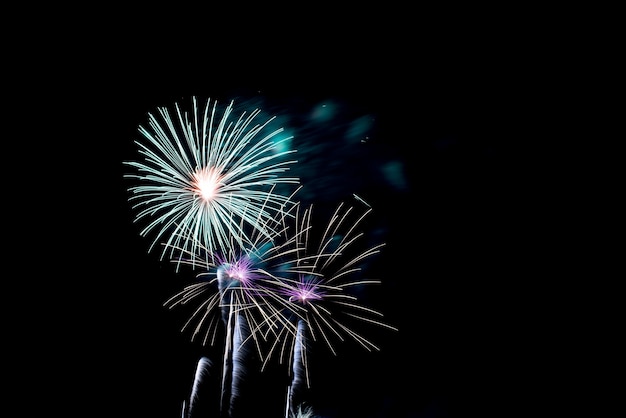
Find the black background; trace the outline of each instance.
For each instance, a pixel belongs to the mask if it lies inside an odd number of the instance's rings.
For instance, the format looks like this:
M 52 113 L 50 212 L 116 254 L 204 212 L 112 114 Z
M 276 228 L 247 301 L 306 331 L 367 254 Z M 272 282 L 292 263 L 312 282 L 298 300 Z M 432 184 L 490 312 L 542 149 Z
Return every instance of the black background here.
M 78 412 L 78 416 L 179 417 L 182 401 L 188 397 L 196 361 L 205 351 L 179 332 L 182 316 L 163 308 L 162 302 L 181 287 L 181 275 L 155 254 L 147 254 L 148 240 L 140 237 L 128 202 L 125 161 L 136 159 L 137 128 L 158 107 L 188 102 L 192 96 L 229 101 L 254 100 L 276 114 L 290 116 L 305 167 L 302 179 L 311 200 L 330 207 L 356 192 L 371 204 L 385 247 L 371 271 L 383 282 L 369 300 L 399 332 L 362 328 L 382 350 L 370 353 L 347 343 L 336 357 L 321 353 L 316 365 L 319 414 L 328 417 L 422 417 L 509 416 L 528 407 L 510 381 L 527 373 L 534 348 L 525 337 L 524 317 L 534 309 L 525 302 L 529 292 L 524 282 L 524 265 L 514 257 L 525 220 L 513 214 L 522 204 L 517 197 L 522 191 L 512 175 L 522 127 L 509 104 L 525 94 L 525 81 L 511 74 L 523 64 L 514 59 L 520 45 L 507 28 L 507 16 L 493 22 L 480 11 L 443 7 L 412 10 L 362 10 L 358 13 L 318 13 L 305 20 L 306 11 L 290 17 L 229 19 L 213 14 L 187 21 L 195 11 L 104 13 L 63 29 L 42 49 L 59 54 L 47 61 L 48 72 L 43 73 L 42 104 L 54 115 L 40 144 L 54 162 L 46 175 L 56 185 L 54 197 L 47 200 L 60 214 L 50 218 L 53 255 L 46 268 L 62 279 L 54 285 L 47 282 L 61 315 L 47 317 L 51 332 L 39 341 L 42 350 L 62 346 L 51 380 L 67 375 L 72 384 L 52 401 L 69 413 Z M 367 140 L 335 149 L 336 127 L 362 116 L 374 121 Z M 259 400 L 266 409 L 282 413 L 284 377 L 271 369 Z M 307 132 L 300 123 L 310 110 L 323 103 L 336 104 L 337 120 Z M 383 164 L 398 163 L 403 182 L 393 185 L 380 175 Z M 307 153 L 310 141 L 320 141 L 321 151 Z

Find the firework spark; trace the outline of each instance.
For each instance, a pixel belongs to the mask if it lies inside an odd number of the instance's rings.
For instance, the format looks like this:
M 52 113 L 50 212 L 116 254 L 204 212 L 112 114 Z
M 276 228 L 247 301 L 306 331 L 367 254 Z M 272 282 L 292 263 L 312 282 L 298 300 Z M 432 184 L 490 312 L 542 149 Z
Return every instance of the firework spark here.
M 217 114 L 217 101 L 207 100 L 202 110 L 194 96 L 192 114 L 183 112 L 176 103 L 174 115 L 166 108 L 158 108 L 161 120 L 149 113 L 149 129 L 139 125 L 139 131 L 148 142 L 135 141 L 144 162 L 128 161 L 124 163 L 136 169 L 137 173 L 124 175 L 140 183 L 129 188 L 132 194 L 129 198 L 137 212 L 135 221 L 148 221 L 140 233 L 141 237 L 155 233 L 149 252 L 158 243 L 163 244 L 162 260 L 169 250 L 169 258 L 175 258 L 174 249 L 181 249 L 183 253 L 197 255 L 200 246 L 207 249 L 206 254 L 212 255 L 221 249 L 245 247 L 250 241 L 246 226 L 250 226 L 268 239 L 277 232 L 265 229 L 279 209 L 290 203 L 287 196 L 277 192 L 277 188 L 300 183 L 298 178 L 283 176 L 296 161 L 287 159 L 288 155 L 296 151 L 283 147 L 292 137 L 283 135 L 283 128 L 268 130 L 275 116 L 258 125 L 254 121 L 261 112 L 258 108 L 248 114 L 244 111 L 236 120 L 231 121 L 234 102 L 229 103 L 220 118 Z

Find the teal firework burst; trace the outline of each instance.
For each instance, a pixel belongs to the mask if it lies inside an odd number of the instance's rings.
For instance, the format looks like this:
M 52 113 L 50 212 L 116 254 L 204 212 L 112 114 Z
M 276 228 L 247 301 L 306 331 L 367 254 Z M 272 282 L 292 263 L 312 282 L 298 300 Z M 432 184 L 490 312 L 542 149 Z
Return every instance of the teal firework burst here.
M 135 222 L 146 221 L 140 236 L 155 234 L 149 252 L 160 242 L 163 246 L 161 258 L 168 254 L 170 259 L 176 258 L 175 251 L 180 250 L 188 254 L 199 255 L 199 245 L 207 250 L 204 254 L 211 256 L 219 250 L 224 251 L 245 246 L 250 242 L 248 226 L 268 238 L 276 233 L 266 229 L 269 222 L 289 201 L 289 193 L 281 194 L 278 189 L 299 184 L 299 178 L 284 175 L 295 161 L 288 156 L 295 151 L 286 146 L 293 137 L 285 135 L 283 128 L 270 129 L 274 116 L 261 123 L 255 123 L 261 112 L 258 108 L 249 113 L 244 111 L 237 117 L 233 117 L 233 101 L 219 115 L 217 101 L 208 100 L 202 107 L 194 96 L 191 113 L 183 111 L 176 102 L 173 114 L 166 108 L 158 108 L 159 118 L 149 113 L 148 127 L 138 126 L 145 142 L 135 141 L 143 161 L 126 161 L 127 165 L 135 168 L 136 172 L 124 176 L 138 182 L 129 189 L 133 209 L 137 211 Z

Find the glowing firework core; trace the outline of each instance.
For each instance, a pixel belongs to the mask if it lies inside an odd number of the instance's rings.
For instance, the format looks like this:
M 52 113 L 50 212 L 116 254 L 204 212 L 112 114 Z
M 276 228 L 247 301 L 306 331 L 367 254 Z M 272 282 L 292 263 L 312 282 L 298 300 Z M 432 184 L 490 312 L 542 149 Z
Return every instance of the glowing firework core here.
M 308 301 L 313 300 L 319 300 L 323 299 L 323 292 L 320 291 L 318 287 L 314 282 L 301 279 L 297 284 L 295 288 L 289 289 L 288 293 L 290 301 L 298 301 L 304 304 Z
M 247 279 L 247 275 L 248 271 L 239 267 L 240 266 L 233 266 L 232 268 L 228 269 L 227 273 L 230 278 L 232 278 L 236 279 L 240 281 L 244 281 Z
M 211 200 L 216 196 L 221 185 L 221 181 L 220 170 L 214 167 L 206 167 L 197 170 L 193 175 L 193 191 L 202 197 L 207 202 Z
M 252 271 L 252 262 L 248 256 L 244 256 L 239 259 L 231 263 L 223 263 L 223 265 L 226 275 L 230 278 L 238 281 L 244 285 L 249 285 L 257 277 Z

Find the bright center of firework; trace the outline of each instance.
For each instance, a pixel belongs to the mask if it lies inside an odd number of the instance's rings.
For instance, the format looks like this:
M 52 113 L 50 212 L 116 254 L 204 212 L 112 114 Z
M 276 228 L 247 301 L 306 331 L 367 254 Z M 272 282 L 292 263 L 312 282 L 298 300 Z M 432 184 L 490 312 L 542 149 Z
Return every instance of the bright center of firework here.
M 305 280 L 301 279 L 301 281 L 296 284 L 296 286 L 288 290 L 287 293 L 290 301 L 298 301 L 304 304 L 308 301 L 315 300 L 319 300 L 323 299 L 323 293 L 314 281 Z
M 220 171 L 214 167 L 205 167 L 200 169 L 193 174 L 193 191 L 202 197 L 206 201 L 210 201 L 217 195 L 221 180 Z
M 304 291 L 299 294 L 299 295 L 300 300 L 303 302 L 310 298 L 316 298 L 317 296 L 314 292 L 310 291 Z
M 252 267 L 252 262 L 248 256 L 244 256 L 239 259 L 229 263 L 224 261 L 225 260 L 220 260 L 224 269 L 224 273 L 228 276 L 229 279 L 237 281 L 245 285 L 250 285 L 258 276 L 253 272 Z
M 241 269 L 232 269 L 228 271 L 228 273 L 229 277 L 235 279 L 242 281 L 246 279 L 247 279 L 247 272 Z

